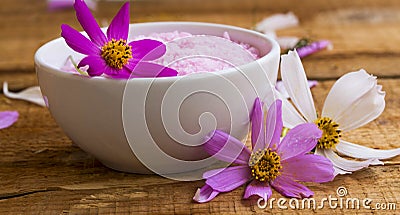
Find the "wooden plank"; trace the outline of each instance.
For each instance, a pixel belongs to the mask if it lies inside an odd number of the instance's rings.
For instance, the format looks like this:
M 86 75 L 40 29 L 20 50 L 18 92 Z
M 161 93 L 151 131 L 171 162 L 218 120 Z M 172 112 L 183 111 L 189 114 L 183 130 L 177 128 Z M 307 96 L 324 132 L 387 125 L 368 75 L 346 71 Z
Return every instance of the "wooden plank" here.
M 203 185 L 204 181 L 188 182 L 178 182 L 152 175 L 142 175 L 117 172 L 105 167 L 94 158 L 73 145 L 56 124 L 46 109 L 23 101 L 10 100 L 0 96 L 0 110 L 19 110 L 21 119 L 13 126 L 0 132 L 0 214 L 24 214 L 29 213 L 52 214 L 103 214 L 122 213 L 145 214 L 177 214 L 236 213 L 240 214 L 267 213 L 309 214 L 312 210 L 281 210 L 275 205 L 273 209 L 258 209 L 257 198 L 242 200 L 244 186 L 232 192 L 220 195 L 208 204 L 196 204 L 191 200 L 197 188 Z M 218 1 L 210 0 L 145 0 L 135 2 L 132 7 L 132 22 L 167 21 L 198 21 L 228 24 L 250 28 L 263 17 L 279 12 L 293 11 L 300 18 L 301 26 L 279 31 L 278 35 L 306 37 L 331 40 L 334 45 L 334 50 L 321 52 L 303 60 L 309 77 L 323 81 L 313 91 L 317 107 L 321 110 L 324 99 L 335 79 L 346 72 L 364 68 L 371 73 L 386 78 L 379 81 L 387 92 L 387 106 L 380 118 L 359 129 L 344 134 L 344 139 L 363 145 L 384 149 L 400 147 L 398 140 L 400 96 L 399 62 L 400 50 L 398 45 L 400 41 L 400 5 L 397 0 L 328 0 L 324 1 L 304 0 L 297 4 L 290 0 L 273 1 L 269 0 L 222 0 Z M 38 1 L 33 4 L 31 0 L 2 0 L 0 11 L 0 82 L 7 81 L 13 91 L 37 84 L 33 61 L 33 56 L 36 49 L 46 42 L 59 36 L 61 22 L 79 28 L 73 10 L 47 12 L 46 0 Z M 373 167 L 345 176 L 339 176 L 332 182 L 319 185 L 307 184 L 314 191 L 317 202 L 330 195 L 336 198 L 336 189 L 340 186 L 345 186 L 349 193 L 346 197 L 363 199 L 370 198 L 376 203 L 396 203 L 400 208 L 400 157 L 396 157 L 383 166 Z M 103 24 L 109 23 L 122 3 L 101 1 L 94 15 Z M 325 204 L 325 208 L 312 211 L 321 214 L 343 214 L 347 213 L 368 214 L 376 213 L 397 214 L 398 210 L 360 210 L 340 208 L 331 209 Z M 278 193 L 274 191 L 273 198 L 281 198 Z
M 241 187 L 232 192 L 220 195 L 210 203 L 204 204 L 197 204 L 191 200 L 197 188 L 203 185 L 204 181 L 188 182 L 173 181 L 154 175 L 142 175 L 117 172 L 103 166 L 98 161 L 75 146 L 63 133 L 53 120 L 47 109 L 22 101 L 10 100 L 1 96 L 0 111 L 7 110 L 18 110 L 21 115 L 19 121 L 11 128 L 0 130 L 0 188 L 0 214 L 42 213 L 55 214 L 67 213 L 76 214 L 96 214 L 125 213 L 144 214 L 148 213 L 163 214 L 183 214 L 230 213 L 247 214 L 267 212 L 297 214 L 312 211 L 307 209 L 302 210 L 280 209 L 275 205 L 273 209 L 258 209 L 257 204 L 257 198 L 241 200 L 245 188 Z M 399 208 L 400 200 L 400 163 L 400 158 L 396 157 L 388 166 L 372 167 L 355 173 L 351 175 L 339 176 L 332 182 L 319 185 L 306 183 L 315 193 L 315 199 L 319 202 L 330 195 L 336 198 L 336 189 L 340 186 L 345 186 L 349 193 L 347 197 L 360 199 L 371 198 L 374 203 L 384 203 L 395 202 Z M 400 107 L 400 79 L 387 79 L 379 81 L 387 92 L 387 104 L 386 109 L 380 118 L 357 130 L 344 134 L 344 139 L 368 146 L 384 149 L 399 147 L 398 134 L 400 115 L 398 111 Z M 324 99 L 334 81 L 321 81 L 319 85 L 313 89 L 317 109 L 321 110 Z M 326 205 L 324 209 L 318 209 L 314 211 L 322 214 L 331 213 L 339 214 L 356 213 L 373 213 L 382 211 L 345 209 L 331 209 Z M 280 195 L 274 191 L 273 198 L 280 199 Z M 388 215 L 395 212 L 387 210 Z
M 277 12 L 284 12 L 292 9 L 300 17 L 301 27 L 279 31 L 278 35 L 292 35 L 317 39 L 329 39 L 334 43 L 333 51 L 319 53 L 304 60 L 311 78 L 335 78 L 346 72 L 363 67 L 376 75 L 390 77 L 399 75 L 398 70 L 400 61 L 396 60 L 400 54 L 400 47 L 396 45 L 400 43 L 400 12 L 400 6 L 394 1 L 325 1 L 321 3 L 309 0 L 302 2 L 301 7 L 292 7 L 289 1 L 280 1 L 276 3 L 263 3 L 259 0 L 243 1 L 243 5 L 228 1 L 213 3 L 208 0 L 203 4 L 198 1 L 193 2 L 183 1 L 179 5 L 180 11 L 175 11 L 169 8 L 177 7 L 176 0 L 160 1 L 156 4 L 152 1 L 138 1 L 133 4 L 132 22 L 165 21 L 198 21 L 228 24 L 249 28 L 262 18 Z M 6 73 L 14 73 L 15 70 L 26 73 L 34 73 L 33 57 L 35 52 L 41 45 L 50 40 L 59 37 L 61 23 L 70 24 L 79 29 L 73 10 L 66 10 L 48 13 L 44 1 L 30 5 L 29 0 L 6 0 L 1 4 L 5 5 L 0 11 L 0 47 L 4 50 L 0 52 L 0 76 Z M 100 2 L 98 9 L 94 13 L 97 19 L 102 23 L 109 23 L 122 3 Z M 28 80 L 22 79 L 19 83 L 11 84 L 11 88 L 20 89 L 31 85 L 35 82 L 30 77 Z M 218 11 L 210 10 L 210 4 L 214 4 Z M 237 9 L 243 7 L 242 11 Z M 360 10 L 360 5 L 364 5 Z

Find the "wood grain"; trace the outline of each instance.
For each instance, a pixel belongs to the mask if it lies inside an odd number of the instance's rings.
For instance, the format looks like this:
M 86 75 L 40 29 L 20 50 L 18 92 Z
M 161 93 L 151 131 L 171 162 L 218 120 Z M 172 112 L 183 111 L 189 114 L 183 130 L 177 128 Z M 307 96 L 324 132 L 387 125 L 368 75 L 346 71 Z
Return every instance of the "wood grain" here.
M 300 210 L 272 208 L 263 209 L 257 208 L 257 198 L 242 200 L 243 186 L 229 193 L 221 194 L 210 203 L 198 204 L 193 202 L 192 198 L 197 188 L 203 185 L 205 181 L 185 182 L 175 181 L 155 175 L 143 175 L 122 173 L 107 168 L 94 158 L 75 146 L 57 125 L 47 109 L 22 101 L 8 99 L 0 95 L 0 110 L 19 110 L 20 118 L 16 124 L 7 129 L 0 130 L 0 214 L 210 214 L 310 214 L 398 214 L 400 203 L 400 156 L 385 162 L 388 165 L 371 167 L 357 172 L 351 175 L 339 176 L 332 182 L 321 184 L 306 183 L 315 193 L 314 197 L 319 202 L 330 195 L 336 198 L 336 189 L 340 186 L 347 187 L 349 198 L 370 198 L 374 203 L 397 203 L 397 210 L 360 210 L 341 208 L 332 209 L 327 205 L 322 209 L 306 209 Z M 133 23 L 157 21 L 196 21 L 220 23 L 252 28 L 262 18 L 274 13 L 292 11 L 300 18 L 301 26 L 277 31 L 278 35 L 305 37 L 332 40 L 334 50 L 321 52 L 303 59 L 308 78 L 319 80 L 319 85 L 312 90 L 318 111 L 322 109 L 324 100 L 335 79 L 348 72 L 363 68 L 377 76 L 386 93 L 386 109 L 378 119 L 356 130 L 344 134 L 343 138 L 352 142 L 380 149 L 399 148 L 400 111 L 400 3 L 396 0 L 327 0 L 323 1 L 305 0 L 301 1 L 287 0 L 276 1 L 268 0 L 201 0 L 142 0 L 133 2 L 131 15 Z M 73 10 L 47 12 L 46 0 L 38 0 L 34 3 L 30 0 L 2 0 L 0 12 L 0 82 L 8 81 L 11 90 L 17 91 L 37 84 L 33 59 L 35 51 L 43 44 L 60 36 L 60 24 L 65 23 L 80 29 Z M 100 1 L 94 15 L 103 26 L 109 23 L 122 2 Z M 277 199 L 283 197 L 274 191 L 272 197 Z
M 105 167 L 92 157 L 73 145 L 56 124 L 46 109 L 23 101 L 9 100 L 1 96 L 2 102 L 0 110 L 17 109 L 21 114 L 21 118 L 13 127 L 0 131 L 0 156 L 0 214 L 27 213 L 34 211 L 48 212 L 50 214 L 68 213 L 75 214 L 101 214 L 130 212 L 137 214 L 153 213 L 160 214 L 169 214 L 173 213 L 182 214 L 191 213 L 195 214 L 212 213 L 259 213 L 269 211 L 280 213 L 282 209 L 277 208 L 262 210 L 257 207 L 257 199 L 241 200 L 244 190 L 243 186 L 232 192 L 220 195 L 210 203 L 204 204 L 198 204 L 191 201 L 196 189 L 204 184 L 204 181 L 188 182 L 180 182 L 167 179 L 154 175 L 146 175 L 128 174 L 114 171 Z M 339 176 L 332 182 L 319 185 L 310 183 L 306 184 L 314 191 L 317 202 L 330 195 L 336 197 L 336 189 L 340 186 L 345 186 L 349 192 L 349 198 L 371 198 L 375 202 L 400 202 L 399 194 L 400 190 L 400 160 L 398 156 L 386 166 L 372 167 L 355 173 L 351 175 Z M 400 117 L 399 111 L 400 80 L 396 79 L 380 80 L 387 93 L 387 108 L 379 119 L 355 131 L 345 134 L 343 138 L 357 143 L 376 148 L 385 149 L 400 147 L 398 140 L 398 133 Z M 321 81 L 319 85 L 313 89 L 317 107 L 321 109 L 324 98 L 334 81 Z M 314 211 L 322 213 L 331 212 L 340 213 L 352 212 L 348 210 L 333 210 L 326 208 Z M 301 212 L 307 213 L 311 210 L 298 211 L 289 209 L 285 211 L 293 214 Z M 277 199 L 282 197 L 275 191 L 273 197 Z M 360 210 L 356 213 L 368 213 L 374 211 Z
M 247 28 L 251 28 L 264 17 L 279 12 L 294 11 L 299 17 L 302 24 L 298 27 L 279 31 L 278 35 L 306 37 L 314 39 L 328 39 L 332 41 L 334 46 L 334 50 L 319 53 L 309 57 L 304 60 L 305 65 L 309 66 L 308 73 L 311 78 L 332 79 L 345 73 L 362 67 L 376 75 L 384 77 L 392 77 L 400 74 L 398 70 L 400 63 L 396 58 L 400 55 L 400 49 L 397 45 L 400 41 L 400 5 L 393 0 L 377 1 L 332 1 L 317 2 L 308 0 L 296 5 L 292 5 L 290 0 L 276 2 L 259 0 L 245 1 L 234 0 L 230 1 L 225 0 L 216 2 L 211 0 L 201 1 L 175 0 L 156 1 L 138 1 L 133 4 L 131 15 L 133 23 L 155 21 L 191 21 L 210 22 L 234 25 Z M 48 12 L 44 0 L 31 5 L 29 0 L 3 0 L 4 7 L 0 10 L 0 46 L 2 50 L 0 54 L 0 81 L 9 80 L 11 89 L 20 89 L 35 84 L 31 77 L 16 81 L 3 76 L 1 74 L 17 71 L 34 74 L 34 66 L 33 57 L 36 50 L 44 43 L 60 36 L 60 24 L 65 23 L 80 29 L 73 10 L 65 10 L 54 12 Z M 101 2 L 94 13 L 98 21 L 102 24 L 108 24 L 122 3 L 118 2 Z

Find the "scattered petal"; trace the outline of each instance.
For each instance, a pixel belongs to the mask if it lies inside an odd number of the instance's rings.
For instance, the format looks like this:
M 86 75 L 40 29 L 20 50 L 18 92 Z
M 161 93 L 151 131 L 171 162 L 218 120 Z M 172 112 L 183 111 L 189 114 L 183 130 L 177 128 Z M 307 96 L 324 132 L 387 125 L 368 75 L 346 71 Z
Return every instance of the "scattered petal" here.
M 291 49 L 296 46 L 297 43 L 299 42 L 300 38 L 296 37 L 283 36 L 281 37 L 276 37 L 275 41 L 276 40 L 280 46 L 280 48 L 284 50 Z
M 80 74 L 84 76 L 88 76 L 87 70 L 89 69 L 89 66 L 87 65 L 83 67 L 78 68 L 77 63 L 75 63 L 72 57 L 73 56 L 69 56 L 62 67 L 60 69 L 65 72 L 77 74 Z
M 303 58 L 314 53 L 319 51 L 328 47 L 332 47 L 332 45 L 330 41 L 326 40 L 322 40 L 314 42 L 306 46 L 301 47 L 297 49 L 296 50 L 300 58 Z
M 3 129 L 9 127 L 15 123 L 18 120 L 19 114 L 17 111 L 2 111 L 4 112 L 0 112 L 0 129 Z
M 258 31 L 265 33 L 269 32 L 273 32 L 277 30 L 291 27 L 298 26 L 299 22 L 298 18 L 291 12 L 289 12 L 285 14 L 275 14 L 264 19 L 258 23 L 256 24 L 255 29 Z
M 216 197 L 219 193 L 218 191 L 213 190 L 210 186 L 206 184 L 201 188 L 197 190 L 193 198 L 193 200 L 199 203 L 204 203 L 210 201 Z
M 8 84 L 9 83 L 5 82 L 3 84 L 3 91 L 4 95 L 8 98 L 24 100 L 38 105 L 41 106 L 46 106 L 45 102 L 44 102 L 42 94 L 39 86 L 30 87 L 22 91 L 17 93 L 9 92 L 8 88 Z
M 336 150 L 341 154 L 355 158 L 364 159 L 387 159 L 400 155 L 400 148 L 393 149 L 389 150 L 381 150 L 370 148 L 352 143 L 342 140 L 340 140 L 339 144 L 336 145 Z

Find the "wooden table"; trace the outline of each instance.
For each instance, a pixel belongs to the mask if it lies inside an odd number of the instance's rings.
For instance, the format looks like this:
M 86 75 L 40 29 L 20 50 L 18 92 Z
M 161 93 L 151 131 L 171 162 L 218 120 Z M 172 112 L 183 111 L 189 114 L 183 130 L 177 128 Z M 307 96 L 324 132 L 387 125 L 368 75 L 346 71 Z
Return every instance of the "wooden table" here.
M 54 121 L 47 109 L 23 101 L 11 100 L 0 95 L 0 110 L 19 110 L 20 118 L 14 126 L 0 131 L 0 214 L 103 214 L 124 213 L 141 214 L 152 213 L 156 214 L 255 213 L 286 213 L 297 214 L 314 212 L 309 209 L 300 210 L 272 208 L 263 209 L 257 208 L 257 198 L 242 201 L 243 186 L 229 193 L 221 194 L 210 203 L 198 204 L 193 202 L 192 198 L 197 188 L 203 185 L 205 181 L 184 182 L 169 180 L 156 175 L 142 175 L 122 173 L 106 168 L 94 158 L 73 145 Z M 165 0 L 138 0 L 133 5 L 132 22 L 175 20 L 215 22 L 250 28 L 263 17 L 279 12 L 292 11 L 299 16 L 301 23 L 299 27 L 278 31 L 279 35 L 297 36 L 331 40 L 335 46 L 333 50 L 320 52 L 303 60 L 309 78 L 319 80 L 319 85 L 312 90 L 319 111 L 330 88 L 336 79 L 345 73 L 363 68 L 377 76 L 387 94 L 385 111 L 378 119 L 359 129 L 345 134 L 347 140 L 380 149 L 400 147 L 399 135 L 400 117 L 400 2 L 396 0 L 327 0 L 323 1 L 305 0 L 301 1 L 289 0 L 274 1 L 270 0 L 217 0 Z M 66 23 L 79 28 L 73 10 L 47 12 L 45 0 L 2 0 L 0 10 L 0 82 L 8 81 L 11 89 L 17 91 L 37 84 L 32 55 L 43 43 L 60 36 L 60 23 Z M 333 209 L 327 207 L 313 211 L 320 214 L 375 213 L 400 214 L 400 156 L 387 162 L 385 166 L 370 167 L 350 175 L 338 176 L 333 182 L 322 184 L 307 184 L 315 193 L 315 199 L 319 201 L 331 195 L 335 197 L 338 186 L 345 186 L 349 192 L 346 197 L 359 199 L 370 198 L 375 203 L 397 203 L 397 210 Z M 99 2 L 95 15 L 103 24 L 109 22 L 120 6 L 120 2 Z M 274 191 L 273 198 L 283 197 Z

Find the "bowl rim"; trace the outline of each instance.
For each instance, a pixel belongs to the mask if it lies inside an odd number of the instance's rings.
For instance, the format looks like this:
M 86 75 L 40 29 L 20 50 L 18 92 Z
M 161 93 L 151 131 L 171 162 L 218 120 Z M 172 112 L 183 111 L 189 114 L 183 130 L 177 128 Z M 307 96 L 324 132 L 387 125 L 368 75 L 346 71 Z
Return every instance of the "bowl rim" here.
M 78 77 L 83 80 L 89 79 L 95 81 L 119 82 L 124 83 L 134 81 L 154 81 L 161 82 L 168 81 L 166 82 L 173 81 L 189 76 L 196 78 L 209 77 L 206 72 L 202 73 L 194 73 L 180 76 L 162 77 L 144 77 L 138 78 L 122 79 L 106 78 L 99 76 L 88 77 L 72 73 L 64 72 L 61 69 L 46 63 L 42 57 L 45 48 L 52 45 L 54 43 L 59 43 L 59 41 L 64 39 L 61 37 L 57 38 L 47 42 L 37 49 L 34 56 L 34 61 L 35 65 L 45 69 L 45 72 L 48 72 L 58 76 L 69 78 L 74 78 Z M 280 47 L 276 41 L 271 37 L 265 34 L 255 31 L 236 26 L 223 24 L 203 22 L 179 21 L 159 21 L 155 22 L 130 23 L 129 26 L 138 26 L 167 25 L 192 26 L 222 28 L 227 30 L 240 31 L 249 34 L 251 34 L 264 39 L 272 46 L 268 53 L 257 59 L 251 62 L 238 66 L 239 67 L 245 67 L 255 63 L 259 63 L 273 57 L 274 52 L 280 54 Z M 228 69 L 212 72 L 221 75 L 228 75 L 238 70 L 234 68 L 228 68 Z M 102 30 L 104 31 L 109 27 L 103 27 Z M 86 32 L 82 31 L 80 33 L 86 35 Z M 39 71 L 36 69 L 36 73 Z

